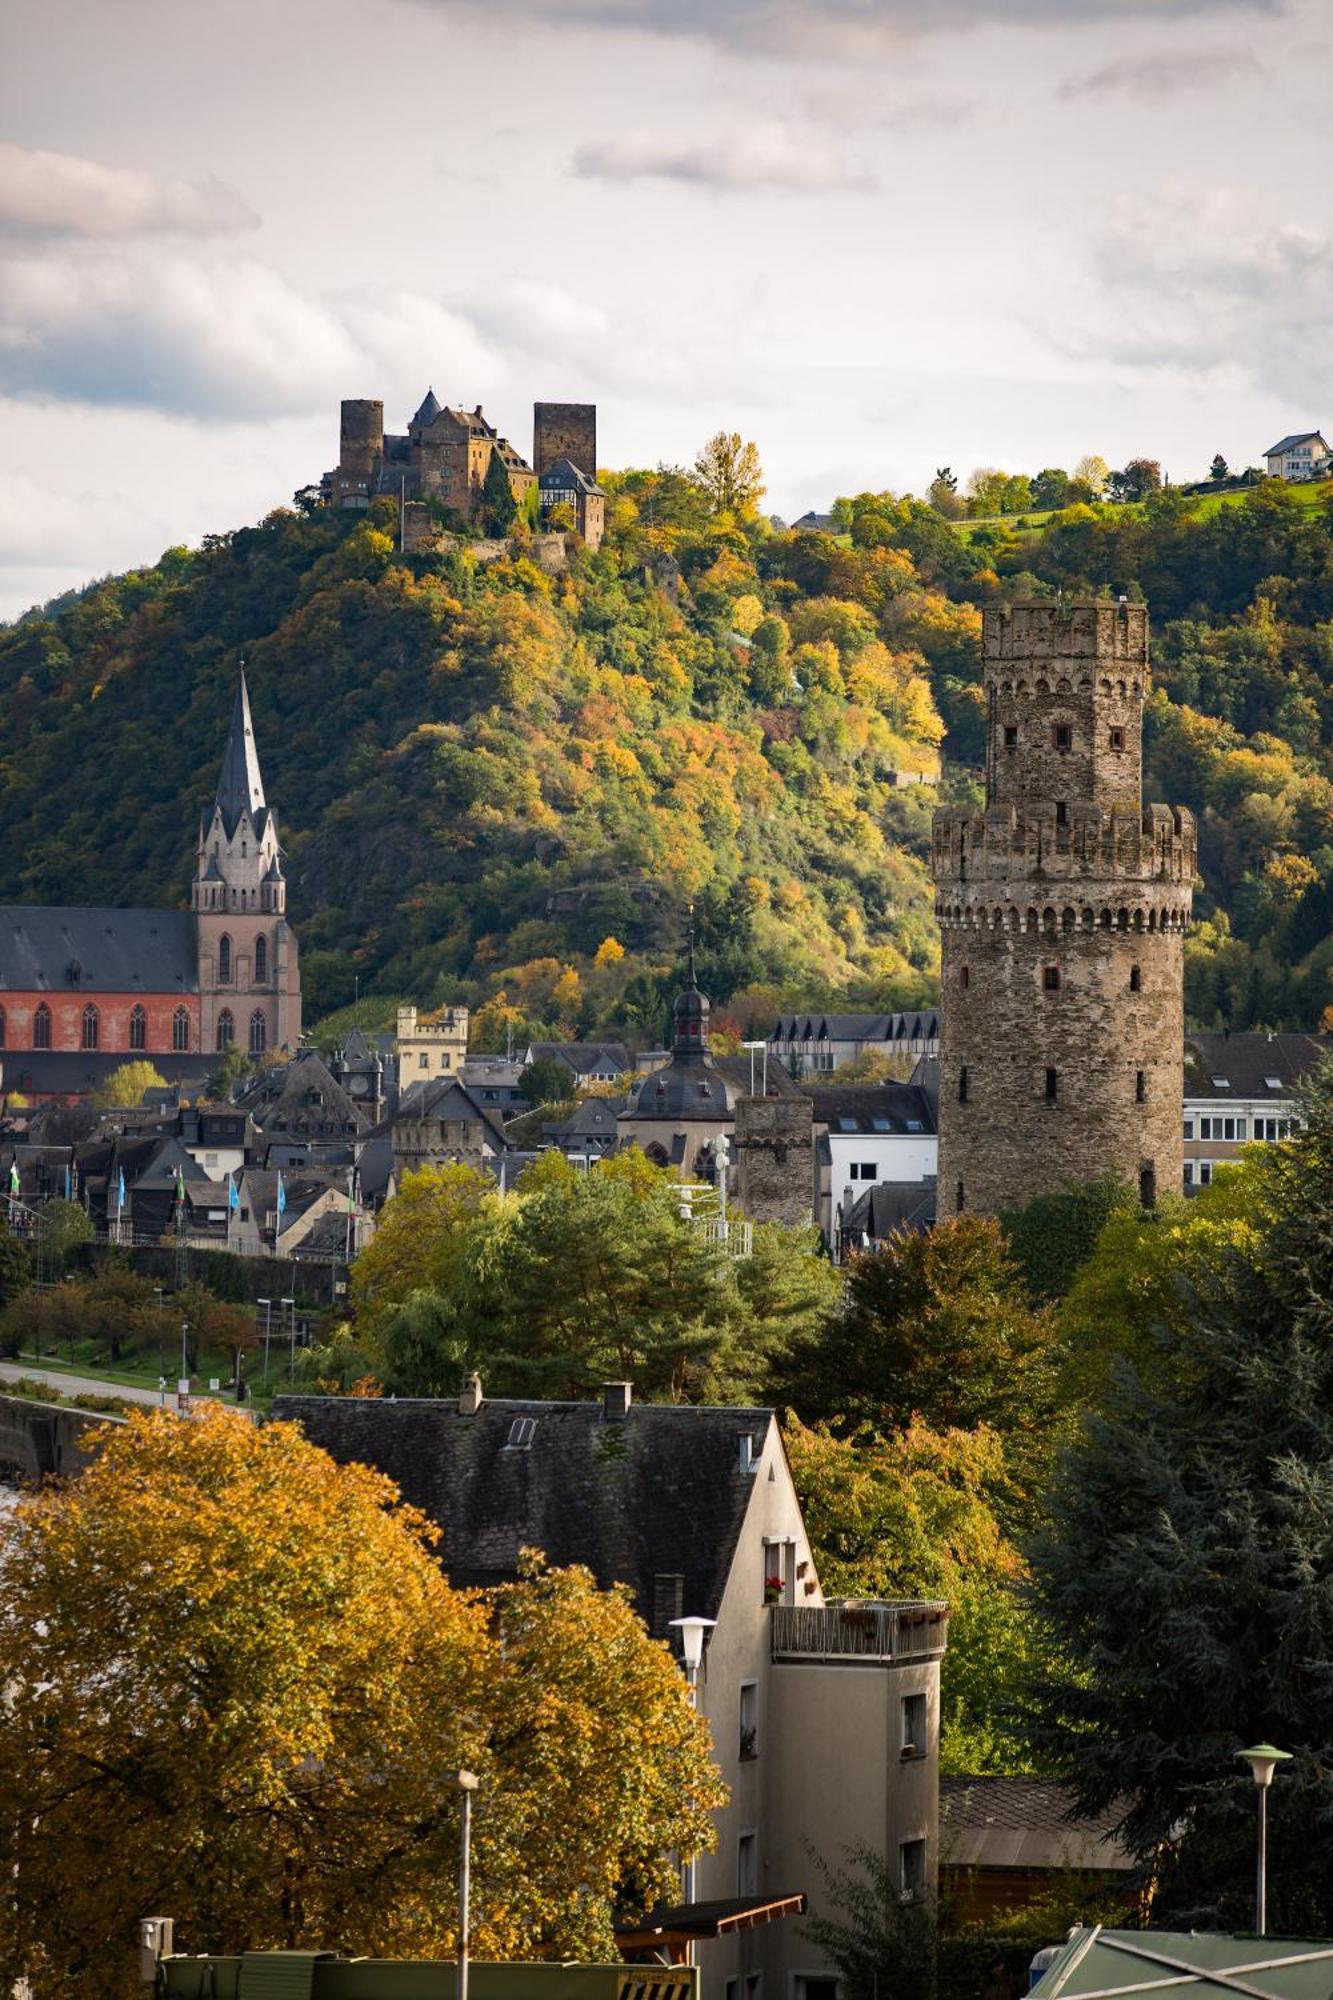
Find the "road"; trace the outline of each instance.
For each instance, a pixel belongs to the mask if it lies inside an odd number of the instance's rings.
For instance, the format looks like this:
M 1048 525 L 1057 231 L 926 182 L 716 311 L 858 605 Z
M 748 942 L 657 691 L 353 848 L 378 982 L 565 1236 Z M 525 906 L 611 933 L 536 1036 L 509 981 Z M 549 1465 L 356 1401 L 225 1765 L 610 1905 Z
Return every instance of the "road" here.
M 46 1371 L 38 1363 L 0 1362 L 0 1381 L 24 1378 L 43 1382 L 70 1395 L 83 1393 L 118 1397 L 128 1402 L 157 1407 L 162 1399 L 159 1391 L 153 1388 L 128 1386 L 99 1378 L 74 1375 L 59 1371 Z M 175 1383 L 173 1378 L 167 1392 L 168 1406 L 175 1407 Z M 200 1392 L 195 1390 L 196 1400 Z

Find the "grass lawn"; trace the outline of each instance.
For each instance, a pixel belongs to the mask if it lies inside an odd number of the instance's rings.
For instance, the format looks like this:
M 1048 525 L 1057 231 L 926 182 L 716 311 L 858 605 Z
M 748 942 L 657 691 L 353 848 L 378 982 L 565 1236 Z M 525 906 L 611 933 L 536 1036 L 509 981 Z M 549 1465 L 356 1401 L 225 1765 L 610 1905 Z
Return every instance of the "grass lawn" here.
M 160 1359 L 157 1347 L 121 1356 L 114 1365 L 105 1358 L 105 1348 L 90 1342 L 75 1342 L 72 1350 L 63 1342 L 58 1350 L 36 1352 L 29 1348 L 10 1358 L 18 1365 L 32 1365 L 54 1375 L 65 1374 L 104 1381 L 110 1389 L 125 1387 L 157 1389 L 164 1374 L 170 1391 L 174 1395 L 180 1364 L 179 1347 L 164 1346 Z M 266 1393 L 263 1387 L 263 1346 L 244 1355 L 242 1372 L 249 1401 L 264 1403 L 287 1386 L 289 1347 L 278 1338 L 276 1326 L 270 1352 L 269 1385 Z M 191 1378 L 195 1393 L 208 1393 L 209 1380 L 218 1379 L 224 1396 L 230 1395 L 234 1362 L 229 1354 L 201 1354 Z
M 949 524 L 963 541 L 972 542 L 978 530 L 1002 527 L 1020 540 L 1041 534 L 1060 509 L 955 521 Z M 1189 495 L 1191 517 L 1197 519 L 1207 519 L 1224 507 L 1243 503 L 1257 490 L 1254 486 Z M 1296 504 L 1311 507 L 1319 505 L 1322 499 L 1333 496 L 1333 482 L 1325 481 L 1289 484 L 1286 489 Z M 1116 503 L 1116 514 L 1142 513 L 1143 502 Z

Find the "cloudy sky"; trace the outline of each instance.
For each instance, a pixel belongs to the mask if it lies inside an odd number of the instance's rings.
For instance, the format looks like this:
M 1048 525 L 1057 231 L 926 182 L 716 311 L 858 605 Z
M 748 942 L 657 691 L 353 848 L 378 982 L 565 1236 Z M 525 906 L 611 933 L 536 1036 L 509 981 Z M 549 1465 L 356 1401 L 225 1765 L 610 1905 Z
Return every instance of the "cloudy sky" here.
M 604 465 L 684 461 L 722 424 L 759 441 L 774 509 L 788 516 L 864 487 L 922 490 L 938 463 L 1033 470 L 1098 450 L 1114 463 L 1147 453 L 1180 480 L 1201 474 L 1215 450 L 1242 466 L 1285 430 L 1333 425 L 1333 15 L 1326 0 L 331 0 L 2 0 L 0 31 L 0 618 L 95 576 L 260 516 L 334 461 L 340 396 L 380 396 L 398 428 L 426 390 L 485 410 L 526 451 L 533 398 L 596 400 Z

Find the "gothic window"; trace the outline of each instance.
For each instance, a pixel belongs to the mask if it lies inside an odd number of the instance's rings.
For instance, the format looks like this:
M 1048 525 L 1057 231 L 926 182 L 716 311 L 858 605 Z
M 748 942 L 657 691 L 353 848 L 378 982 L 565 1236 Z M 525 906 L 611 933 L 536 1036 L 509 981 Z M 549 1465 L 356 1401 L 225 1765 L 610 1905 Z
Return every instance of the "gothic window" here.
M 262 1010 L 256 1010 L 250 1018 L 249 1031 L 249 1048 L 251 1055 L 261 1055 L 266 1047 L 267 1027 L 266 1018 Z
M 188 1052 L 190 1044 L 190 1018 L 188 1008 L 181 1006 L 174 1011 L 172 1033 L 172 1045 L 174 1053 Z
M 229 934 L 223 933 L 219 941 L 218 954 L 218 978 L 220 983 L 229 983 L 232 977 L 232 948 Z
M 144 1008 L 137 1004 L 131 1011 L 129 1025 L 129 1045 L 132 1050 L 141 1051 L 146 1048 L 147 1017 Z
M 254 970 L 256 983 L 262 984 L 267 981 L 268 973 L 267 959 L 268 955 L 267 939 L 261 935 L 256 939 L 254 951 Z
M 5 1030 L 6 1022 L 4 1009 L 0 1006 L 0 1048 L 5 1047 Z
M 234 1043 L 234 1024 L 231 1012 L 225 1008 L 218 1017 L 216 1032 L 216 1047 L 218 1052 L 226 1052 Z
M 99 1017 L 97 1007 L 90 1002 L 84 1007 L 82 1019 L 82 1047 L 86 1050 L 96 1050 L 99 1045 Z
M 42 1002 L 35 1011 L 33 1023 L 33 1044 L 35 1049 L 51 1049 L 51 1030 L 52 1026 L 50 1008 Z

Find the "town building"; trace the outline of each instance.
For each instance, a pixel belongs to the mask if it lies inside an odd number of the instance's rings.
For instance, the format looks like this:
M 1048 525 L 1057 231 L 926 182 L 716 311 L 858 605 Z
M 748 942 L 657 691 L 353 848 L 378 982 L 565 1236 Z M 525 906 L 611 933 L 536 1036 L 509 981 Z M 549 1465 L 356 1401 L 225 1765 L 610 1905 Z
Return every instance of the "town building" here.
M 782 1063 L 794 1078 L 826 1076 L 867 1054 L 883 1056 L 902 1066 L 904 1078 L 921 1057 L 939 1054 L 939 1015 L 935 1008 L 894 1013 L 815 1011 L 782 1015 L 767 1035 L 770 1057 Z
M 0 1091 L 21 1093 L 29 1101 L 88 1095 L 125 1061 L 147 1058 L 168 1081 L 201 1084 L 220 1053 L 235 1045 L 255 1055 L 297 1047 L 302 1022 L 297 942 L 286 918 L 286 894 L 276 813 L 265 796 L 244 672 L 239 676 L 215 802 L 200 818 L 191 910 L 10 906 L 0 910 Z
M 498 1174 L 513 1149 L 506 1138 L 500 1114 L 478 1102 L 469 1088 L 457 1077 L 418 1083 L 400 1093 L 384 1129 L 391 1142 L 395 1177 L 400 1183 L 404 1173 L 426 1166 L 466 1165 Z
M 469 1014 L 466 1007 L 450 1005 L 420 1015 L 414 1005 L 401 1005 L 397 1011 L 396 1050 L 400 1088 L 408 1089 L 416 1082 L 461 1074 L 467 1054 Z
M 698 1946 L 705 1994 L 823 2000 L 835 1990 L 835 1971 L 793 1921 L 761 1919 L 793 1908 L 804 1890 L 815 1914 L 828 1911 L 826 1888 L 811 1852 L 840 1867 L 849 1848 L 863 1847 L 884 1860 L 905 1901 L 930 1897 L 937 1876 L 939 1675 L 949 1612 L 940 1602 L 826 1602 L 773 1410 L 636 1404 L 630 1383 L 607 1383 L 600 1402 L 493 1401 L 473 1375 L 456 1401 L 280 1396 L 273 1414 L 300 1422 L 309 1438 L 339 1461 L 372 1465 L 393 1479 L 406 1499 L 446 1529 L 442 1560 L 454 1584 L 486 1587 L 513 1579 L 524 1548 L 539 1548 L 554 1566 L 586 1564 L 602 1585 L 624 1584 L 653 1635 L 681 1647 L 681 1618 L 711 1620 L 694 1684 L 730 1799 L 718 1816 L 718 1848 L 697 1860 L 689 1901 L 698 1914 L 740 1901 L 754 1912 L 754 1927 L 715 1933 Z M 667 1930 L 681 1930 L 689 1912 L 675 1911 Z
M 1190 918 L 1197 858 L 1194 819 L 1186 809 L 1141 802 L 1141 724 L 1149 673 L 1147 609 L 1129 603 L 1048 601 L 988 609 L 983 613 L 982 670 L 988 713 L 985 808 L 943 807 L 935 814 L 932 859 L 942 943 L 938 1211 L 943 1218 L 967 1208 L 993 1212 L 1112 1174 L 1134 1183 L 1144 1204 L 1182 1185 L 1183 942 Z
M 1268 475 L 1290 482 L 1304 482 L 1326 476 L 1333 468 L 1333 453 L 1319 431 L 1286 435 L 1264 453 Z
M 917 1083 L 885 1083 L 881 1084 L 815 1087 L 811 1092 L 817 1140 L 816 1219 L 836 1261 L 841 1261 L 850 1212 L 863 1195 L 880 1182 L 920 1187 L 936 1179 L 938 1169 L 937 1106 L 933 1093 Z M 859 1232 L 852 1231 L 852 1248 Z
M 1246 1143 L 1273 1143 L 1288 1138 L 1300 1124 L 1299 1093 L 1302 1083 L 1333 1049 L 1333 1037 L 1292 1033 L 1259 1032 L 1230 1034 L 1192 1034 L 1185 1039 L 1183 1122 L 1184 1153 L 1183 1184 L 1187 1195 L 1210 1183 L 1216 1168 L 1238 1160 Z
M 524 1049 L 521 1060 L 525 1066 L 541 1061 L 551 1061 L 560 1065 L 570 1073 L 571 1089 L 594 1084 L 614 1084 L 634 1068 L 627 1046 L 620 1042 L 570 1042 L 534 1041 Z
M 558 507 L 568 508 L 571 518 L 570 524 L 592 550 L 600 547 L 605 532 L 605 494 L 593 476 L 586 473 L 566 458 L 560 458 L 539 477 L 539 510 L 544 525 L 551 525 L 549 518 Z
M 1122 1800 L 1090 1817 L 1080 1815 L 1068 1788 L 1051 1780 L 1021 1776 L 960 1776 L 943 1776 L 940 1785 L 940 1886 L 959 1924 L 979 1924 L 1057 1895 L 1062 1888 L 1101 1886 L 1108 1895 L 1122 1894 L 1134 1903 L 1141 1867 L 1117 1835 L 1128 1805 Z

